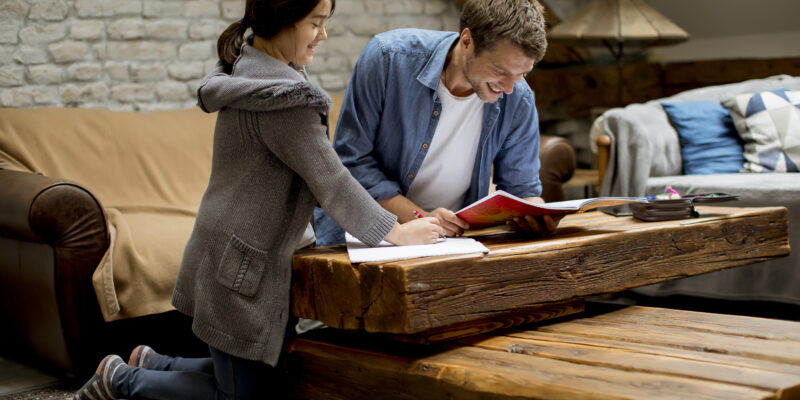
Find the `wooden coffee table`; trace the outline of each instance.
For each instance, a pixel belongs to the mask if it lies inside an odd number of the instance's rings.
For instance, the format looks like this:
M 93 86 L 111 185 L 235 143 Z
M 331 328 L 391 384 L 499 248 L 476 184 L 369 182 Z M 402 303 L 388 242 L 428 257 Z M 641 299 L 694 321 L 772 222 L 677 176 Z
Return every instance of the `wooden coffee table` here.
M 508 233 L 475 237 L 491 250 L 488 254 L 432 257 L 351 265 L 344 245 L 299 251 L 293 258 L 293 311 L 296 316 L 318 320 L 335 328 L 391 335 L 400 340 L 427 343 L 450 340 L 496 329 L 583 311 L 582 299 L 664 281 L 781 257 L 789 253 L 787 210 L 783 207 L 747 208 L 723 207 L 698 207 L 700 218 L 659 222 L 642 222 L 631 217 L 615 217 L 598 211 L 565 216 L 555 233 L 544 238 L 531 238 Z

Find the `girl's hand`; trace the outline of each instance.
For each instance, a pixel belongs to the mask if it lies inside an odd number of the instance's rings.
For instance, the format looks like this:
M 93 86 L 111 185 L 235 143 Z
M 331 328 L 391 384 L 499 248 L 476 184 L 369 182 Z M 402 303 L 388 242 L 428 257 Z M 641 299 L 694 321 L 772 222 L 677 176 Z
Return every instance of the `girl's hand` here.
M 437 218 L 429 217 L 424 218 L 420 218 L 401 224 L 396 223 L 385 239 L 387 241 L 393 244 L 400 245 L 431 244 L 436 243 L 439 238 L 445 236 L 445 231 L 438 223 Z

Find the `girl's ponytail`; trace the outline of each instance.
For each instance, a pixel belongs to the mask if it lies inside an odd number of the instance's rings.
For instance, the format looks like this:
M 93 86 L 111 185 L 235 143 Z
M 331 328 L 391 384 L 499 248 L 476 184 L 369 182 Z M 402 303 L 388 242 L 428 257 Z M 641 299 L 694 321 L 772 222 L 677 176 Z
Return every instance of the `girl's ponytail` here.
M 229 70 L 239 56 L 244 39 L 243 37 L 248 27 L 244 21 L 244 18 L 231 24 L 220 36 L 217 43 L 217 51 L 219 59 L 226 65 L 226 69 Z

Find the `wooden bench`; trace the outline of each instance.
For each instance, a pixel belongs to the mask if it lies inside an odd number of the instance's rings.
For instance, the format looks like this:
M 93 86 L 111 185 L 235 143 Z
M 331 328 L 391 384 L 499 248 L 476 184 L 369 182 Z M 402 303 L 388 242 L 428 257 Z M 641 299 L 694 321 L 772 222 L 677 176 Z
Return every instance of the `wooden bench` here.
M 372 335 L 325 329 L 302 336 L 291 344 L 287 356 L 293 398 L 311 399 L 589 399 L 800 399 L 800 322 L 632 306 L 610 311 L 601 303 L 596 311 L 589 303 L 586 315 L 513 328 L 434 345 L 422 345 L 381 340 Z

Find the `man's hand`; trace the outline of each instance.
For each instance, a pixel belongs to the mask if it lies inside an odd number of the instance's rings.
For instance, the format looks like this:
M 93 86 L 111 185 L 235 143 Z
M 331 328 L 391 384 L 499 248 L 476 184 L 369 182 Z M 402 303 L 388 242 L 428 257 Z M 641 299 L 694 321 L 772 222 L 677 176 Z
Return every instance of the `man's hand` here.
M 507 221 L 507 224 L 517 231 L 524 232 L 528 234 L 539 235 L 551 234 L 556 228 L 558 224 L 563 217 L 563 215 L 556 215 L 532 216 L 528 215 L 523 217 L 516 217 Z
M 437 208 L 430 212 L 423 212 L 424 216 L 429 217 L 433 217 L 437 219 L 440 226 L 445 229 L 446 236 L 450 237 L 463 235 L 464 230 L 469 229 L 469 224 L 465 221 L 457 216 L 450 210 L 443 208 Z
M 533 216 L 528 215 L 523 217 L 516 217 L 505 222 L 514 229 L 518 231 L 534 235 L 543 235 L 551 233 L 555 230 L 563 215 L 553 216 L 555 215 Z M 539 197 L 529 197 L 524 200 L 535 203 L 544 203 L 543 199 Z

